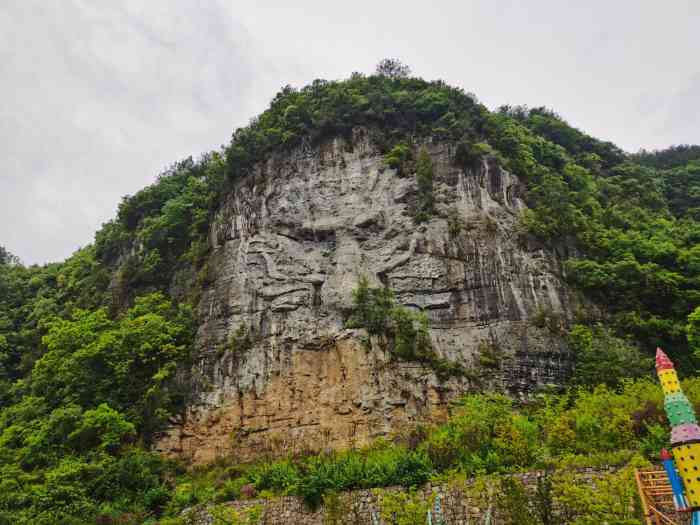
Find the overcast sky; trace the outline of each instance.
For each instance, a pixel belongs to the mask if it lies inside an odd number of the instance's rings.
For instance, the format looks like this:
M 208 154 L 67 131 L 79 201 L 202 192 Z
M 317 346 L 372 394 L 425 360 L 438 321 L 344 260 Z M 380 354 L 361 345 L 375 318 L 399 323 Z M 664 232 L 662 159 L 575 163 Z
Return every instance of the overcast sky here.
M 547 105 L 583 130 L 632 151 L 700 141 L 700 2 L 696 0 L 589 0 L 585 2 L 543 1 L 464 0 L 449 2 L 365 1 L 235 1 L 1 0 L 0 7 L 0 242 L 27 263 L 61 260 L 89 242 L 100 225 L 113 216 L 121 196 L 137 192 L 173 161 L 218 147 L 229 140 L 231 132 L 264 109 L 279 88 L 287 83 L 299 87 L 317 78 L 342 79 L 354 71 L 370 72 L 382 57 L 398 57 L 411 66 L 414 73 L 427 79 L 441 78 L 474 94 L 491 109 L 503 104 Z

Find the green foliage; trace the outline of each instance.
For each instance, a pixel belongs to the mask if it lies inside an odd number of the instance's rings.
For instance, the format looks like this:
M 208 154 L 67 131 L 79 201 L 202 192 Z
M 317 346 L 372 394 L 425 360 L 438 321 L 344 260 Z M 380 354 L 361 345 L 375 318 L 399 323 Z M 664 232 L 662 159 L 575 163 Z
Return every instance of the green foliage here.
M 522 222 L 530 232 L 558 246 L 568 245 L 577 256 L 567 261 L 566 272 L 571 282 L 587 293 L 612 314 L 613 326 L 620 334 L 633 337 L 647 348 L 662 346 L 671 350 L 687 370 L 689 363 L 683 326 L 690 311 L 700 298 L 700 270 L 695 263 L 700 226 L 697 222 L 700 205 L 700 168 L 696 147 L 685 147 L 629 157 L 611 144 L 598 141 L 571 127 L 554 113 L 543 108 L 506 108 L 488 117 L 485 128 L 491 146 L 495 147 L 503 164 L 527 181 L 530 209 L 525 212 Z M 466 162 L 473 160 L 463 146 L 460 157 Z
M 595 156 L 602 167 L 612 166 L 624 160 L 625 156 L 621 150 L 609 142 L 604 142 L 597 140 L 570 126 L 560 117 L 555 113 L 543 107 L 529 109 L 523 106 L 510 107 L 505 106 L 499 109 L 499 114 L 508 116 L 547 141 L 560 147 L 578 161 L 586 159 L 590 160 L 590 156 Z
M 396 170 L 398 175 L 403 175 L 406 171 L 405 166 L 412 158 L 412 151 L 409 145 L 404 142 L 400 142 L 391 148 L 391 149 L 384 157 L 384 162 L 388 167 Z
M 538 451 L 540 435 L 537 425 L 528 418 L 515 412 L 511 400 L 505 396 L 498 394 L 464 397 L 455 410 L 449 422 L 434 430 L 426 440 L 423 446 L 434 464 L 443 469 L 458 467 L 471 473 L 484 472 L 494 472 L 505 468 L 522 467 L 533 464 Z
M 501 364 L 502 355 L 498 346 L 493 343 L 482 342 L 479 346 L 479 364 L 482 368 L 499 369 Z
M 242 465 L 223 471 L 214 469 L 194 479 L 190 473 L 180 483 L 172 500 L 183 500 L 176 509 L 211 500 L 211 494 L 205 491 L 213 485 L 238 487 L 229 493 L 236 498 L 242 498 L 240 487 L 250 484 L 262 493 L 302 496 L 311 507 L 326 503 L 330 524 L 348 512 L 349 505 L 341 492 L 356 489 L 390 487 L 418 488 L 430 479 L 436 482 L 476 478 L 468 490 L 479 492 L 473 504 L 482 508 L 494 505 L 507 522 L 549 525 L 562 522 L 583 524 L 596 522 L 627 523 L 635 516 L 635 486 L 631 477 L 631 466 L 647 463 L 642 455 L 655 460 L 660 449 L 668 445 L 669 434 L 663 410 L 663 394 L 657 382 L 646 379 L 624 381 L 616 387 L 579 388 L 558 394 L 546 394 L 521 405 L 505 395 L 491 393 L 466 395 L 454 406 L 447 422 L 424 428 L 407 439 L 399 437 L 360 449 Z M 412 491 L 395 492 L 390 490 L 377 492 L 383 518 L 391 523 L 423 523 L 431 503 Z M 623 469 L 600 477 L 594 486 L 579 481 L 576 468 L 617 466 Z M 545 469 L 536 487 L 527 490 L 513 473 L 535 469 Z M 693 402 L 700 403 L 700 378 L 683 381 L 684 391 Z M 566 519 L 558 521 L 561 511 Z
M 411 158 L 411 144 L 420 138 L 434 137 L 455 145 L 455 163 L 469 169 L 487 155 L 520 176 L 527 186 L 525 197 L 530 207 L 522 219 L 529 231 L 572 255 L 566 266 L 569 280 L 609 310 L 615 331 L 634 338 L 646 349 L 662 345 L 689 369 L 693 364 L 688 356 L 684 328 L 689 312 L 700 300 L 700 228 L 697 223 L 700 206 L 700 163 L 696 146 L 681 146 L 664 151 L 628 156 L 611 144 L 590 137 L 545 108 L 505 107 L 491 114 L 470 95 L 441 83 L 412 78 L 399 60 L 383 60 L 375 76 L 354 75 L 344 81 L 317 81 L 299 90 L 286 86 L 272 101 L 269 108 L 248 126 L 237 130 L 223 152 L 212 152 L 196 162 L 188 158 L 165 171 L 154 184 L 121 202 L 117 219 L 105 225 L 95 238 L 96 264 L 121 267 L 119 308 L 130 301 L 135 293 L 166 289 L 177 270 L 189 264 L 200 265 L 208 249 L 207 228 L 218 202 L 233 182 L 251 172 L 256 164 L 299 146 L 309 147 L 336 136 L 348 136 L 362 127 L 386 155 L 387 164 L 401 171 Z M 433 212 L 432 167 L 423 153 L 415 164 L 419 192 L 414 216 L 418 222 L 427 221 Z M 202 285 L 209 272 L 201 267 Z M 457 233 L 458 223 L 453 223 L 450 232 Z
M 245 325 L 239 325 L 235 332 L 230 336 L 227 342 L 226 349 L 229 352 L 234 355 L 240 355 L 251 349 L 254 343 L 253 335 Z
M 544 108 L 505 107 L 491 114 L 470 95 L 441 83 L 412 78 L 398 60 L 384 60 L 375 76 L 353 75 L 345 81 L 317 81 L 299 90 L 286 86 L 272 101 L 269 108 L 248 126 L 237 130 L 223 153 L 212 153 L 195 162 L 188 158 L 163 173 L 156 183 L 122 202 L 117 219 L 105 225 L 96 237 L 96 255 L 101 264 L 121 262 L 125 300 L 130 300 L 134 291 L 165 290 L 178 269 L 189 263 L 199 265 L 207 251 L 207 226 L 219 200 L 232 183 L 252 172 L 255 165 L 299 146 L 308 147 L 338 136 L 349 137 L 361 127 L 385 154 L 386 164 L 402 172 L 412 160 L 410 144 L 421 138 L 434 137 L 455 145 L 455 163 L 469 169 L 487 155 L 522 178 L 527 187 L 525 197 L 530 207 L 524 214 L 523 223 L 530 232 L 570 255 L 565 268 L 570 281 L 606 308 L 616 333 L 634 338 L 645 349 L 663 345 L 688 370 L 694 365 L 688 353 L 684 329 L 689 312 L 700 302 L 700 225 L 700 162 L 696 147 L 684 146 L 663 151 L 629 156 L 608 142 L 599 141 L 568 125 L 561 117 Z M 428 220 L 433 212 L 432 168 L 427 154 L 421 153 L 416 163 L 418 196 L 414 214 L 418 223 Z M 450 231 L 458 234 L 456 222 Z
M 539 525 L 541 522 L 540 517 L 533 506 L 529 495 L 526 491 L 522 482 L 510 476 L 504 476 L 500 481 L 497 504 L 504 516 L 504 523 L 507 525 Z
M 163 422 L 178 401 L 178 393 L 170 390 L 171 380 L 178 364 L 187 359 L 193 333 L 192 311 L 184 306 L 176 308 L 160 293 L 137 298 L 135 306 L 115 321 L 109 318 L 105 309 L 92 311 L 76 310 L 71 319 L 58 319 L 52 322 L 44 339 L 47 351 L 35 364 L 31 377 L 31 390 L 35 395 L 45 397 L 54 406 L 75 403 L 83 407 L 90 407 L 100 400 L 125 413 L 147 439 Z
M 162 485 L 167 466 L 162 459 L 133 446 L 138 437 L 148 440 L 175 407 L 178 399 L 172 387 L 172 375 L 179 364 L 186 360 L 193 333 L 191 313 L 185 306 L 176 308 L 159 293 L 137 299 L 134 306 L 117 319 L 111 319 L 104 308 L 93 310 L 74 309 L 70 318 L 53 317 L 44 323 L 46 334 L 43 339 L 46 350 L 25 380 L 17 383 L 15 403 L 0 410 L 0 485 L 13 485 L 12 493 L 0 495 L 0 512 L 12 513 L 18 523 L 91 523 L 108 508 L 110 513 L 160 513 L 170 496 Z
M 288 461 L 283 461 L 270 464 L 264 464 L 258 465 L 252 468 L 245 479 L 254 485 L 257 490 L 273 490 L 285 494 L 290 493 L 300 484 L 300 475 L 296 465 Z
M 217 501 L 226 501 L 222 497 L 224 488 L 229 487 L 228 492 L 233 499 L 244 498 L 242 486 L 254 487 L 255 491 L 262 494 L 295 495 L 301 496 L 312 507 L 316 507 L 323 501 L 333 499 L 337 492 L 354 489 L 400 485 L 406 487 L 416 487 L 426 482 L 434 471 L 426 453 L 409 449 L 404 446 L 381 441 L 366 449 L 320 454 L 306 457 L 259 463 L 241 466 L 224 475 L 204 472 L 204 477 L 198 478 L 196 473 L 186 476 L 180 483 L 175 491 L 173 499 L 178 504 L 171 506 L 171 512 L 179 511 L 186 506 L 215 498 L 215 493 L 202 494 L 207 488 L 217 484 L 221 487 L 216 495 Z
M 700 359 L 700 306 L 693 310 L 693 311 L 688 317 L 688 323 L 686 326 L 687 336 L 690 347 L 696 357 Z
M 553 504 L 553 483 L 551 470 L 548 469 L 537 476 L 537 484 L 534 496 L 534 509 L 537 517 L 542 525 L 554 525 L 555 523 Z
M 77 450 L 96 449 L 111 453 L 118 451 L 122 443 L 134 438 L 136 434 L 134 425 L 126 419 L 124 415 L 111 408 L 108 404 L 102 403 L 95 409 L 85 411 L 82 415 L 82 421 L 68 436 L 68 442 Z
M 423 454 L 391 446 L 368 449 L 365 453 L 350 451 L 329 456 L 312 457 L 305 462 L 297 490 L 299 495 L 312 507 L 319 505 L 324 494 L 330 491 L 398 485 L 409 487 L 415 487 L 427 481 L 432 471 L 428 458 Z
M 425 525 L 428 511 L 430 508 L 430 503 L 421 498 L 420 495 L 414 492 L 387 492 L 380 495 L 379 500 L 380 515 L 384 523 L 394 525 Z
M 456 239 L 463 231 L 467 229 L 467 225 L 462 217 L 459 213 L 457 209 L 452 208 L 448 213 L 447 218 L 448 232 L 451 238 Z
M 267 159 L 272 153 L 291 149 L 303 143 L 315 144 L 334 136 L 350 136 L 355 127 L 369 128 L 377 144 L 386 151 L 389 145 L 396 144 L 406 136 L 425 137 L 437 134 L 442 138 L 454 140 L 473 135 L 487 113 L 486 109 L 477 103 L 473 97 L 440 81 L 430 82 L 410 77 L 393 67 L 371 76 L 355 73 L 349 80 L 335 81 L 317 80 L 299 91 L 287 86 L 274 98 L 269 108 L 247 127 L 236 130 L 226 153 L 227 172 L 230 178 L 238 178 L 250 172 L 256 163 Z
M 679 145 L 672 146 L 664 150 L 648 151 L 642 149 L 639 153 L 632 155 L 633 159 L 640 164 L 659 169 L 664 169 L 673 168 L 685 165 L 692 161 L 700 160 L 700 146 L 696 145 Z
M 109 274 L 105 267 L 95 260 L 94 249 L 87 247 L 76 252 L 64 262 L 49 264 L 43 267 L 25 267 L 16 262 L 0 265 L 0 402 L 9 395 L 11 384 L 27 376 L 31 370 L 35 361 L 42 353 L 42 338 L 54 318 L 68 316 L 77 308 L 95 308 L 106 303 L 108 295 Z
M 439 357 L 432 348 L 429 330 L 429 318 L 422 312 L 416 312 L 397 304 L 392 291 L 383 287 L 370 287 L 368 279 L 362 275 L 357 288 L 353 290 L 353 310 L 346 323 L 347 328 L 363 328 L 371 335 L 379 337 L 397 359 L 412 361 L 418 361 L 426 364 L 434 370 L 440 379 L 446 379 L 452 376 L 464 375 L 466 371 L 461 364 L 451 362 Z
M 389 288 L 381 287 L 370 287 L 368 279 L 364 276 L 361 276 L 357 287 L 353 291 L 353 311 L 346 323 L 347 328 L 365 328 L 370 335 L 381 335 L 385 334 L 389 331 L 391 318 L 396 305 L 393 293 Z
M 552 525 L 561 523 L 582 525 L 603 524 L 630 525 L 640 523 L 642 518 L 634 478 L 633 466 L 649 466 L 637 458 L 620 470 L 594 475 L 594 479 L 588 479 L 581 473 L 563 469 L 551 472 L 540 478 L 536 489 L 526 487 L 518 477 L 510 475 L 495 477 L 477 477 L 473 483 L 459 487 L 471 505 L 484 509 L 495 510 L 499 523 L 523 525 Z M 546 494 L 542 490 L 542 483 L 547 483 Z
M 225 186 L 225 163 L 223 155 L 216 151 L 203 156 L 196 162 L 189 158 L 174 165 L 159 176 L 155 183 L 130 197 L 125 197 L 120 205 L 116 219 L 105 224 L 96 234 L 95 247 L 97 257 L 102 263 L 111 265 L 120 262 L 125 271 L 126 282 L 121 285 L 130 292 L 136 291 L 165 290 L 178 266 L 186 262 L 198 264 L 207 250 L 206 237 L 211 216 Z
M 575 368 L 572 380 L 575 384 L 592 386 L 599 384 L 605 384 L 609 386 L 616 386 L 626 378 L 630 378 L 648 376 L 653 367 L 652 358 L 642 355 L 637 348 L 626 341 L 613 335 L 610 330 L 599 324 L 592 327 L 581 325 L 574 325 L 569 333 L 568 340 L 575 359 Z
M 35 524 L 115 522 L 135 523 L 178 514 L 184 507 L 262 491 L 302 495 L 312 505 L 344 489 L 392 485 L 415 486 L 439 474 L 512 471 L 535 466 L 625 463 L 637 452 L 652 457 L 669 440 L 657 384 L 619 378 L 643 376 L 649 365 L 637 350 L 663 345 L 684 369 L 695 369 L 700 350 L 700 161 L 697 145 L 631 156 L 574 128 L 548 109 L 504 108 L 493 114 L 460 89 L 416 78 L 397 60 L 386 60 L 371 77 L 357 74 L 344 81 L 317 81 L 299 90 L 286 86 L 259 117 L 235 132 L 229 145 L 196 161 L 189 158 L 170 167 L 150 186 L 121 202 L 116 218 L 102 226 L 93 245 L 79 250 L 64 262 L 26 267 L 0 246 L 0 522 Z M 385 163 L 403 175 L 415 166 L 417 187 L 416 221 L 427 221 L 434 214 L 433 165 L 425 148 L 414 159 L 411 145 L 434 138 L 447 143 L 455 153 L 455 165 L 471 172 L 485 157 L 518 175 L 527 188 L 523 195 L 529 205 L 521 224 L 564 256 L 568 280 L 602 306 L 609 327 L 576 325 L 568 333 L 577 361 L 574 381 L 582 387 L 564 394 L 544 396 L 525 407 L 495 393 L 465 397 L 446 424 L 432 427 L 408 446 L 396 442 L 362 450 L 249 466 L 218 480 L 187 475 L 174 491 L 172 466 L 143 448 L 184 400 L 175 377 L 178 369 L 187 368 L 194 329 L 190 307 L 173 305 L 166 295 L 177 275 L 192 275 L 193 286 L 205 286 L 213 277 L 205 263 L 210 222 L 222 197 L 260 164 L 278 154 L 356 133 L 367 135 L 385 156 Z M 429 364 L 441 379 L 467 373 L 460 364 L 440 359 L 430 344 L 428 316 L 399 306 L 388 288 L 373 288 L 361 280 L 347 326 L 364 328 L 397 358 Z M 600 508 L 589 493 L 567 488 L 551 489 L 574 523 L 624 522 L 631 519 L 622 477 L 605 480 L 610 496 Z M 238 354 L 250 348 L 254 335 L 240 327 L 228 342 L 228 349 Z M 502 503 L 530 519 L 547 520 L 527 514 L 525 496 L 514 486 L 511 501 Z M 532 322 L 562 335 L 563 321 L 544 312 Z M 483 367 L 498 368 L 498 354 L 488 350 L 481 353 Z M 688 397 L 700 402 L 700 384 L 696 379 L 685 382 Z M 448 218 L 450 235 L 455 239 L 465 227 L 457 217 Z
M 390 78 L 395 79 L 405 78 L 409 76 L 411 71 L 409 66 L 403 64 L 400 60 L 392 58 L 385 58 L 379 62 L 376 68 L 376 74 Z
M 455 162 L 465 168 L 473 168 L 483 157 L 494 154 L 494 150 L 488 143 L 480 142 L 475 143 L 466 141 L 461 141 L 457 146 L 455 154 Z
M 213 505 L 207 510 L 213 519 L 212 525 L 257 525 L 260 521 L 262 517 L 262 507 L 258 505 L 243 510 L 239 510 L 223 505 Z
M 16 265 L 20 263 L 19 258 L 8 251 L 4 246 L 0 245 L 0 265 L 5 266 Z
M 416 179 L 418 190 L 418 200 L 415 218 L 416 222 L 424 222 L 429 220 L 434 210 L 433 179 L 433 165 L 428 151 L 422 147 L 418 157 L 416 169 Z
M 561 517 L 563 522 L 578 525 L 591 525 L 605 523 L 620 525 L 635 525 L 640 523 L 641 515 L 637 499 L 636 487 L 633 468 L 627 467 L 618 472 L 605 475 L 596 480 L 594 485 L 580 483 L 572 473 L 560 473 L 554 481 L 554 501 L 560 508 Z
M 337 492 L 329 492 L 323 495 L 324 521 L 324 525 L 342 525 L 346 523 L 346 519 L 352 511 L 352 506 L 349 501 Z

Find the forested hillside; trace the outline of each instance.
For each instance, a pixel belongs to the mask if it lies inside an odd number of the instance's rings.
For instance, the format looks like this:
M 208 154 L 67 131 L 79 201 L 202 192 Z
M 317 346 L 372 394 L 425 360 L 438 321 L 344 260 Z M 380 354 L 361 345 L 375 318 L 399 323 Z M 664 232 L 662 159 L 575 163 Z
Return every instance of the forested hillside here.
M 371 77 L 356 73 L 345 81 L 316 81 L 301 89 L 285 87 L 250 125 L 235 131 L 228 147 L 176 163 L 159 176 L 155 183 L 120 202 L 116 217 L 97 231 L 94 244 L 81 249 L 64 262 L 26 267 L 4 248 L 0 253 L 0 523 L 31 524 L 154 523 L 175 517 L 187 504 L 245 496 L 252 491 L 299 494 L 316 505 L 328 491 L 396 484 L 411 486 L 448 472 L 468 475 L 589 461 L 625 464 L 634 454 L 651 457 L 667 439 L 660 390 L 642 376 L 651 376 L 651 351 L 662 345 L 686 376 L 696 376 L 700 360 L 700 145 L 629 155 L 612 144 L 588 136 L 545 108 L 505 107 L 490 112 L 470 94 L 441 82 L 409 77 L 403 69 L 387 64 Z M 184 404 L 188 394 L 177 374 L 189 368 L 197 322 L 194 310 L 207 275 L 208 229 L 216 209 L 235 181 L 248 176 L 256 163 L 301 146 L 311 148 L 334 136 L 350 136 L 356 127 L 366 128 L 391 168 L 421 171 L 421 159 L 413 144 L 429 138 L 452 145 L 455 164 L 467 170 L 488 156 L 526 182 L 528 209 L 519 220 L 522 242 L 538 242 L 562 256 L 566 280 L 597 307 L 580 311 L 563 329 L 576 358 L 570 389 L 545 394 L 523 407 L 497 394 L 465 398 L 448 424 L 417 429 L 414 433 L 363 451 L 235 467 L 193 477 L 180 466 L 148 451 L 153 437 Z M 417 222 L 431 220 L 430 180 L 418 188 L 423 194 Z M 697 379 L 691 379 L 688 395 L 699 403 Z M 541 323 L 553 322 L 545 311 Z

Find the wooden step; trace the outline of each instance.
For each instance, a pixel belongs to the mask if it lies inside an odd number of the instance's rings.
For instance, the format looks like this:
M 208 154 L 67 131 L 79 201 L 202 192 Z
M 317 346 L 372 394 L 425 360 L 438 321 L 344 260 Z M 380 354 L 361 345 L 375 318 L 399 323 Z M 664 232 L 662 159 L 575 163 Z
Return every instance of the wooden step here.
M 690 521 L 690 513 L 682 513 L 676 512 L 673 499 L 673 491 L 664 468 L 652 468 L 650 469 L 637 469 L 635 474 L 638 490 L 646 525 L 687 525 Z

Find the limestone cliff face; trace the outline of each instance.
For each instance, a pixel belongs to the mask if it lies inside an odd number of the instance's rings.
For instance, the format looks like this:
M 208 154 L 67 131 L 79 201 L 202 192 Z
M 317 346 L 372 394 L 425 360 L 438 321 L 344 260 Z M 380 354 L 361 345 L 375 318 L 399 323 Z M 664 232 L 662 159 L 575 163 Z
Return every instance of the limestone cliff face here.
M 218 213 L 211 230 L 212 253 L 207 266 L 209 278 L 200 300 L 197 365 L 193 371 L 194 399 L 184 416 L 159 440 L 158 449 L 202 463 L 232 451 L 246 457 L 258 453 L 359 445 L 411 422 L 445 415 L 449 401 L 465 391 L 494 386 L 520 395 L 548 383 L 560 383 L 569 371 L 568 354 L 560 336 L 537 321 L 545 314 L 568 319 L 573 303 L 560 275 L 557 257 L 523 239 L 515 227 L 524 205 L 522 182 L 489 159 L 469 170 L 455 166 L 448 144 L 425 143 L 433 161 L 436 212 L 428 223 L 416 225 L 412 214 L 417 194 L 415 175 L 385 168 L 382 157 L 361 129 L 351 140 L 338 139 L 313 149 L 303 148 L 268 161 L 235 187 Z M 352 304 L 352 291 L 363 274 L 375 285 L 389 286 L 403 305 L 424 310 L 431 320 L 431 339 L 436 353 L 449 360 L 460 362 L 471 370 L 469 376 L 440 381 L 430 369 L 417 363 L 397 362 L 375 342 L 366 343 L 366 333 L 343 328 Z M 244 329 L 252 335 L 252 345 L 232 347 L 228 342 Z

